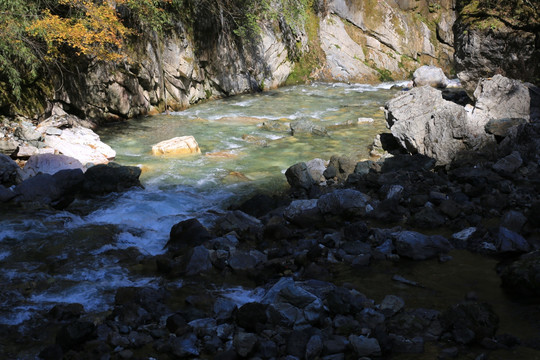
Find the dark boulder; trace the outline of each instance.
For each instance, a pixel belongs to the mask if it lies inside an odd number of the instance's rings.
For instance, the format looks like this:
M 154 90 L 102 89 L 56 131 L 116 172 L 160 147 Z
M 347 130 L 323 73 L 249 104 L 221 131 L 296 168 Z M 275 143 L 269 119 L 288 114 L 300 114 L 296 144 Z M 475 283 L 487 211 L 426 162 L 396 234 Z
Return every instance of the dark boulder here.
M 107 164 L 102 164 L 91 167 L 86 171 L 82 191 L 88 195 L 100 195 L 115 192 L 121 192 L 129 189 L 133 187 L 142 187 L 139 178 L 141 172 L 140 168 L 133 166 L 124 166 L 114 163 Z
M 212 238 L 212 237 L 208 230 L 195 218 L 191 218 L 180 222 L 176 224 L 171 228 L 169 241 L 167 242 L 166 247 L 174 256 L 184 252 L 188 249 L 202 244 Z
M 505 267 L 501 273 L 502 286 L 515 296 L 524 297 L 531 297 L 535 298 L 540 297 L 540 252 L 538 251 L 523 256 L 518 260 Z
M 81 321 L 77 320 L 62 327 L 58 332 L 56 336 L 56 344 L 60 345 L 62 349 L 67 350 L 75 348 L 83 344 L 87 341 L 90 340 L 96 336 L 95 331 L 95 326 L 92 322 L 86 321 Z
M 489 304 L 476 302 L 464 302 L 453 306 L 446 310 L 441 316 L 441 322 L 443 326 L 451 335 L 454 340 L 461 344 L 468 344 L 480 341 L 486 337 L 493 337 L 498 328 L 499 319 Z
M 21 180 L 20 169 L 16 162 L 9 157 L 5 155 L 0 153 L 0 185 L 3 185 L 7 187 L 18 184 Z

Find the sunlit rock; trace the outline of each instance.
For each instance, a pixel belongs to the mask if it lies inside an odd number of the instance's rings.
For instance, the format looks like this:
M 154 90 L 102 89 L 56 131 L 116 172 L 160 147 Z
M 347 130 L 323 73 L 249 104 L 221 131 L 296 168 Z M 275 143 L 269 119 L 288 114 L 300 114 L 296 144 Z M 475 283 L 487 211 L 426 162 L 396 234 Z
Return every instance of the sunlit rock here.
M 79 169 L 83 170 L 83 164 L 77 159 L 65 155 L 45 154 L 38 154 L 30 157 L 22 171 L 22 176 L 24 180 L 39 173 L 43 173 L 53 175 L 61 170 L 72 169 Z
M 193 136 L 183 136 L 181 137 L 177 137 L 167 140 L 161 142 L 152 146 L 152 155 L 179 155 L 196 154 L 200 154 L 201 152 L 198 144 Z

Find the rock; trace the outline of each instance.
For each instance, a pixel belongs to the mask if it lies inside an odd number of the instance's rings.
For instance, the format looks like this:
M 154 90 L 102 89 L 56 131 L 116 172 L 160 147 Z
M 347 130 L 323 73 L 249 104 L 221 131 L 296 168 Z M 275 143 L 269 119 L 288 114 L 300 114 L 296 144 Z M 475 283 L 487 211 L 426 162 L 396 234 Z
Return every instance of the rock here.
M 236 250 L 230 257 L 228 263 L 229 265 L 235 272 L 242 273 L 253 271 L 257 265 L 259 263 L 257 259 L 248 252 Z
M 453 234 L 451 238 L 451 243 L 452 241 L 453 246 L 459 249 L 466 249 L 468 245 L 469 239 L 471 239 L 474 234 L 476 233 L 477 229 L 476 227 L 470 227 Z
M 365 327 L 371 329 L 375 329 L 379 325 L 385 323 L 386 317 L 382 313 L 374 309 L 370 308 L 365 308 L 358 313 L 356 317 L 360 324 L 360 326 Z
M 350 174 L 354 173 L 357 163 L 354 159 L 346 156 L 332 156 L 330 160 L 329 164 L 326 170 L 323 175 L 328 179 L 335 178 L 339 181 L 342 182 L 346 180 Z
M 16 155 L 17 159 L 27 159 L 34 155 L 36 155 L 40 153 L 39 149 L 37 147 L 30 145 L 20 145 L 17 150 Z M 53 148 L 51 149 L 53 154 L 54 152 Z
M 503 158 L 496 162 L 493 166 L 493 170 L 499 173 L 504 173 L 511 174 L 521 167 L 523 163 L 520 153 L 518 151 L 514 151 L 509 155 Z
M 438 165 L 446 165 L 453 161 L 461 152 L 477 149 L 493 141 L 490 135 L 486 134 L 484 130 L 485 123 L 478 121 L 471 121 L 464 108 L 456 104 L 443 99 L 440 91 L 427 86 L 423 86 L 411 90 L 398 96 L 387 103 L 385 107 L 386 120 L 393 135 L 404 149 L 413 154 L 419 153 L 435 159 Z
M 310 189 L 316 182 L 313 178 L 305 162 L 301 162 L 294 165 L 290 167 L 286 170 L 285 175 L 290 186 L 294 189 L 298 189 L 306 191 Z
M 14 198 L 16 195 L 13 191 L 7 188 L 2 185 L 0 185 L 0 203 L 6 202 Z
M 38 131 L 37 132 L 35 128 L 31 123 L 24 121 L 15 129 L 14 134 L 20 139 L 27 142 L 30 141 L 37 141 L 41 139 L 42 134 Z
M 323 174 L 326 169 L 326 164 L 324 160 L 320 159 L 316 158 L 318 159 L 313 159 L 307 162 L 306 165 L 309 173 L 316 184 L 320 184 L 326 181 L 325 176 L 324 178 Z
M 369 199 L 368 196 L 359 191 L 351 189 L 344 189 L 342 190 L 336 190 L 320 197 L 317 202 L 317 206 L 321 213 L 325 215 L 362 216 L 366 214 Z
M 294 200 L 284 211 L 283 215 L 286 220 L 290 222 L 299 226 L 305 227 L 310 226 L 317 223 L 322 220 L 321 214 L 318 205 L 318 199 L 311 199 L 309 200 Z
M 78 346 L 95 337 L 95 326 L 92 322 L 86 321 L 77 320 L 75 321 L 63 326 L 58 332 L 56 336 L 56 344 L 61 346 L 63 350 L 67 350 L 72 349 Z
M 265 121 L 261 124 L 261 128 L 268 131 L 279 132 L 287 132 L 291 130 L 290 123 L 279 120 L 267 120 L 269 121 Z
M 61 135 L 44 135 L 44 144 L 64 155 L 77 159 L 83 164 L 105 164 L 114 159 L 117 153 L 109 146 L 101 141 L 99 136 L 89 129 L 81 127 L 76 127 L 68 129 L 64 129 Z
M 512 129 L 520 125 L 527 123 L 527 120 L 523 118 L 492 118 L 486 123 L 485 127 L 485 131 L 490 134 L 501 137 L 505 137 L 509 135 Z
M 233 344 L 235 348 L 237 353 L 242 357 L 247 357 L 254 349 L 258 341 L 258 339 L 256 335 L 252 333 L 239 332 L 234 336 Z
M 23 179 L 27 179 L 40 173 L 44 173 L 52 175 L 61 170 L 70 169 L 77 169 L 84 170 L 83 165 L 79 160 L 65 155 L 43 154 L 38 154 L 30 157 L 30 158 L 26 163 L 22 171 Z
M 469 344 L 475 342 L 479 342 L 486 337 L 492 337 L 495 333 L 498 327 L 499 320 L 498 316 L 494 313 L 490 305 L 486 303 L 470 302 L 464 302 L 451 307 L 441 315 L 441 322 L 444 328 L 451 333 L 454 340 L 461 344 Z
M 410 222 L 416 226 L 423 229 L 433 229 L 438 228 L 445 223 L 445 218 L 441 215 L 433 208 L 429 206 L 424 206 L 411 217 Z
M 168 317 L 166 321 L 166 328 L 172 333 L 176 333 L 179 335 L 186 333 L 189 328 L 186 321 L 182 315 L 178 314 L 173 314 Z
M 197 337 L 194 333 L 190 333 L 179 337 L 171 337 L 170 342 L 172 350 L 171 352 L 175 357 L 180 358 L 185 358 L 190 357 L 199 356 L 200 351 L 197 345 Z
M 191 276 L 198 275 L 206 272 L 212 269 L 212 263 L 210 259 L 209 251 L 202 245 L 201 245 L 194 248 L 193 249 L 188 256 L 189 260 L 187 261 L 186 268 L 186 275 Z
M 308 360 L 313 360 L 318 359 L 323 350 L 323 341 L 320 335 L 314 335 L 312 336 L 311 336 L 307 344 L 306 343 L 305 359 Z
M 403 309 L 405 305 L 405 303 L 403 299 L 397 296 L 393 295 L 387 295 L 383 300 L 379 306 L 379 310 L 387 317 L 390 317 L 397 313 Z
M 211 236 L 207 229 L 196 219 L 192 218 L 180 222 L 176 224 L 171 228 L 169 240 L 165 246 L 167 248 L 175 254 L 194 246 L 201 245 L 205 242 L 211 239 Z
M 501 220 L 501 226 L 509 230 L 519 233 L 527 221 L 527 219 L 523 213 L 514 210 L 510 210 L 504 214 Z
M 65 193 L 52 175 L 40 173 L 40 174 L 26 180 L 14 188 L 14 192 L 15 196 L 13 200 L 20 203 L 38 203 L 44 205 L 54 205 L 62 202 L 61 200 Z
M 120 192 L 125 191 L 133 187 L 142 187 L 139 178 L 141 172 L 140 168 L 132 166 L 124 166 L 114 163 L 110 163 L 108 164 L 102 164 L 94 166 L 88 169 L 84 175 L 83 192 L 89 195 L 100 195 L 112 192 Z
M 482 79 L 479 83 L 474 93 L 476 101 L 472 114 L 475 121 L 484 128 L 488 122 L 494 119 L 524 119 L 528 121 L 530 119 L 532 98 L 530 88 L 518 80 L 509 79 L 500 75 L 496 75 L 490 79 Z
M 266 324 L 268 318 L 266 312 L 268 305 L 257 302 L 251 302 L 243 305 L 239 308 L 236 314 L 238 326 L 242 327 L 247 331 L 256 331 L 257 327 L 258 326 Z
M 502 226 L 499 229 L 495 243 L 499 252 L 527 252 L 531 250 L 530 244 L 520 235 Z
M 158 143 L 152 146 L 152 155 L 177 155 L 196 154 L 200 154 L 201 152 L 198 144 L 193 136 L 183 136 L 181 137 L 177 137 L 167 140 Z
M 301 134 L 309 134 L 319 136 L 327 136 L 328 134 L 326 128 L 320 125 L 315 125 L 312 121 L 308 120 L 297 120 L 290 123 L 291 132 L 294 137 Z
M 21 172 L 19 167 L 16 162 L 9 157 L 3 154 L 0 154 L 0 184 L 9 187 L 18 184 L 21 180 Z
M 289 335 L 287 339 L 286 346 L 286 354 L 293 357 L 300 359 L 305 355 L 306 351 L 307 344 L 310 338 L 310 336 L 305 332 L 301 331 L 293 330 Z
M 0 155 L 4 154 L 9 155 L 13 154 L 17 149 L 19 146 L 19 142 L 16 141 L 12 139 L 8 139 L 4 138 L 0 140 Z
M 501 273 L 502 286 L 509 291 L 509 293 L 515 296 L 534 297 L 540 296 L 540 277 L 537 275 L 540 274 L 540 252 L 537 251 L 523 256 L 518 260 L 505 267 Z
M 263 226 L 260 220 L 245 213 L 239 210 L 236 210 L 228 212 L 224 215 L 216 220 L 214 228 L 218 235 L 225 234 L 235 231 L 240 238 L 252 239 L 256 239 L 261 236 Z
M 413 74 L 413 79 L 414 85 L 418 87 L 427 85 L 432 87 L 439 88 L 445 88 L 448 84 L 448 79 L 445 75 L 442 69 L 435 66 L 424 65 L 418 68 Z
M 368 356 L 381 356 L 381 348 L 378 341 L 374 338 L 370 338 L 363 336 L 350 335 L 348 338 L 351 345 L 354 350 L 359 357 Z
M 438 235 L 428 236 L 412 231 L 402 231 L 394 234 L 394 240 L 397 253 L 401 256 L 405 256 L 414 260 L 423 260 L 434 257 L 442 253 L 446 253 L 452 249 L 452 246 L 446 238 Z

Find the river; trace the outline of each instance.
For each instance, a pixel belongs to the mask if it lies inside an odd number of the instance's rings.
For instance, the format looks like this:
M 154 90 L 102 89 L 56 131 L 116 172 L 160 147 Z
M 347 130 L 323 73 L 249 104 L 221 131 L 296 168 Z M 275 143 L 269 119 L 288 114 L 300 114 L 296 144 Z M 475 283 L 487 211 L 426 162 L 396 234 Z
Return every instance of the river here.
M 284 172 L 292 164 L 317 158 L 325 160 L 336 154 L 347 154 L 360 160 L 368 157 L 369 147 L 375 135 L 385 131 L 383 106 L 397 91 L 391 82 L 375 86 L 359 84 L 316 84 L 293 86 L 257 94 L 243 95 L 196 105 L 184 111 L 138 119 L 105 127 L 99 130 L 101 139 L 117 151 L 117 163 L 139 166 L 143 169 L 141 178 L 144 188 L 94 199 L 78 199 L 65 211 L 19 209 L 0 212 L 0 287 L 0 325 L 23 330 L 42 318 L 57 303 L 81 303 L 87 312 L 102 313 L 110 309 L 116 288 L 126 286 L 160 286 L 160 278 L 132 271 L 123 265 L 123 259 L 131 248 L 144 255 L 162 254 L 172 226 L 182 220 L 195 217 L 207 226 L 232 203 L 237 203 L 255 192 L 279 193 L 287 189 Z M 342 274 L 343 281 L 357 282 L 367 295 L 379 301 L 384 294 L 397 293 L 415 306 L 447 306 L 456 302 L 469 291 L 477 291 L 482 298 L 490 297 L 508 330 L 519 333 L 531 331 L 524 308 L 517 307 L 501 293 L 494 268 L 495 261 L 472 256 L 456 254 L 457 262 L 442 267 L 435 262 L 414 263 L 401 268 L 371 270 L 360 276 L 349 273 Z M 183 135 L 194 135 L 200 146 L 202 154 L 179 157 L 151 155 L 151 146 L 160 141 Z M 330 130 L 326 136 L 302 135 L 292 136 L 286 129 L 290 121 L 309 120 Z M 431 290 L 413 290 L 418 299 L 390 280 L 391 274 L 397 271 L 414 279 L 421 279 Z M 271 132 L 260 124 L 272 122 L 281 126 Z M 441 286 L 441 273 L 450 274 Z M 389 285 L 377 288 L 386 279 Z M 359 117 L 374 120 L 358 122 Z M 455 281 L 465 275 L 468 281 Z M 473 264 L 482 264 L 481 272 Z

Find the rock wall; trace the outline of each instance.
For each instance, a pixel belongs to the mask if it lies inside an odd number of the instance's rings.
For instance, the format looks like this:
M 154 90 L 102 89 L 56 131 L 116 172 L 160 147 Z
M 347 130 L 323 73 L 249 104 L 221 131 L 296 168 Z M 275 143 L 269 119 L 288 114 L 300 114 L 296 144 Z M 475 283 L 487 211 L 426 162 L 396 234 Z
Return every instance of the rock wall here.
M 320 23 L 321 47 L 326 55 L 326 62 L 320 77 L 325 80 L 354 81 L 402 79 L 409 78 L 412 72 L 422 64 L 436 65 L 450 73 L 453 60 L 453 35 L 452 28 L 455 18 L 455 4 L 453 0 L 446 0 L 434 3 L 430 1 L 384 0 L 380 1 L 368 0 L 329 0 L 326 4 L 325 12 L 321 14 Z
M 538 84 L 540 79 L 540 7 L 532 5 L 536 2 L 529 2 L 519 5 L 517 9 L 493 6 L 482 6 L 485 1 L 475 1 L 461 0 L 461 7 L 458 18 L 454 26 L 456 55 L 455 60 L 456 71 L 462 83 L 471 95 L 480 79 L 491 77 L 498 74 L 508 77 Z
M 388 0 L 383 1 L 331 0 L 319 2 L 317 9 L 319 21 L 317 39 L 308 39 L 305 30 L 297 25 L 295 31 L 283 18 L 268 20 L 261 25 L 261 34 L 248 38 L 241 38 L 235 35 L 224 17 L 195 13 L 196 20 L 189 26 L 179 21 L 174 30 L 159 38 L 154 34 L 144 34 L 134 43 L 128 60 L 120 64 L 91 63 L 78 70 L 78 74 L 65 77 L 54 101 L 69 112 L 97 122 L 115 121 L 168 110 L 179 110 L 202 100 L 272 88 L 282 85 L 294 70 L 294 62 L 301 54 L 314 50 L 312 43 L 318 43 L 324 54 L 322 64 L 317 64 L 309 79 L 331 81 L 373 81 L 408 78 L 413 70 L 423 64 L 435 64 L 449 71 L 453 55 L 451 26 L 455 18 L 453 0 L 447 0 L 432 6 L 425 0 L 411 2 Z M 218 14 L 222 9 L 215 5 Z

